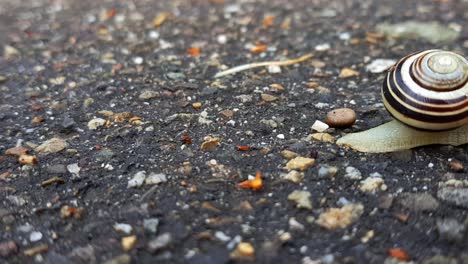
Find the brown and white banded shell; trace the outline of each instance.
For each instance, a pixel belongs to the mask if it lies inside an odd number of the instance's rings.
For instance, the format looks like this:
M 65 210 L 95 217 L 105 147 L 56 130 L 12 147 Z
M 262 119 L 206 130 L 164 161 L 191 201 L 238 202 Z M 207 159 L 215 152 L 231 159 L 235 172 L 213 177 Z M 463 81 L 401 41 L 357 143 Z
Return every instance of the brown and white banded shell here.
M 439 50 L 428 50 L 404 57 L 389 71 L 382 87 L 382 94 L 384 105 L 393 117 L 403 123 L 416 128 L 426 130 L 445 130 L 459 127 L 468 123 L 468 60 L 456 53 Z

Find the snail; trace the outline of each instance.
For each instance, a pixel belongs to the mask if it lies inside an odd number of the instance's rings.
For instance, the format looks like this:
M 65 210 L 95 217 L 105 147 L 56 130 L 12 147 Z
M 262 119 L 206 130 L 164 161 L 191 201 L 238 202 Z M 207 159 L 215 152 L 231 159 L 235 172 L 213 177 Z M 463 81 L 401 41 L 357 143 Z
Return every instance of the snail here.
M 453 52 L 438 50 L 427 50 L 411 54 L 399 60 L 394 66 L 390 68 L 382 85 L 381 94 L 384 106 L 395 120 L 374 128 L 361 132 L 348 134 L 338 140 L 336 144 L 348 146 L 359 151 L 376 153 L 397 151 L 425 145 L 438 144 L 459 145 L 468 144 L 468 60 L 462 56 Z

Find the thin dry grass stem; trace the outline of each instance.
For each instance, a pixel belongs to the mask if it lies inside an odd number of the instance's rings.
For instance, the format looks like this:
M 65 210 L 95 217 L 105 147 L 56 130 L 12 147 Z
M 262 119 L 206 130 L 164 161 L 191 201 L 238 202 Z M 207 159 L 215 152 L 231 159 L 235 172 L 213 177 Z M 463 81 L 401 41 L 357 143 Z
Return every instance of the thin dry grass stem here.
M 313 53 L 309 53 L 298 58 L 290 60 L 280 61 L 271 61 L 263 62 L 251 63 L 238 66 L 229 69 L 224 71 L 219 72 L 213 77 L 215 78 L 219 78 L 228 75 L 237 73 L 243 71 L 259 67 L 272 66 L 286 66 L 291 65 L 305 61 L 312 57 L 313 57 Z

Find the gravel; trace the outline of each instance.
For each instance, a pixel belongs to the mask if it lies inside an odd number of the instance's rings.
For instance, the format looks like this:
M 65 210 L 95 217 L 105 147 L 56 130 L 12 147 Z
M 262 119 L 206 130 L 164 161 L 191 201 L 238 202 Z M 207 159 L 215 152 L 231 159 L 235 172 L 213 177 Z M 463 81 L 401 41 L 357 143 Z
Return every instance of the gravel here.
M 466 221 L 468 217 L 467 146 L 427 146 L 388 154 L 364 154 L 336 145 L 336 141 L 345 135 L 378 126 L 392 119 L 383 106 L 380 91 L 386 69 L 395 60 L 424 49 L 441 48 L 467 54 L 465 1 L 313 1 L 197 1 L 192 0 L 134 1 L 47 0 L 17 1 L 0 0 L 0 187 L 3 199 L 0 205 L 0 263 L 244 263 L 398 263 L 407 255 L 411 263 L 465 263 L 467 259 Z M 287 66 L 258 67 L 220 78 L 212 78 L 216 73 L 243 64 L 294 59 L 313 52 L 312 58 Z M 314 126 L 319 132 L 310 130 L 316 120 L 325 122 L 327 113 L 346 108 L 343 127 Z M 255 175 L 261 175 L 254 188 L 240 188 L 239 184 Z M 37 163 L 22 164 L 18 157 L 25 154 L 36 157 Z M 395 36 L 402 22 L 407 28 Z

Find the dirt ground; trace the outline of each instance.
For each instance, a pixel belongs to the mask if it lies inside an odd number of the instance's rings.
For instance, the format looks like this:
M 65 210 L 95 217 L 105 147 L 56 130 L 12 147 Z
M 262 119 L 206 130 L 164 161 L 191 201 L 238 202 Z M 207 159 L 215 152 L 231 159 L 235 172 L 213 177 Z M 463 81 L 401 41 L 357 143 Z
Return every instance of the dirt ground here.
M 332 143 L 345 134 L 374 127 L 392 119 L 382 104 L 379 92 L 385 71 L 372 72 L 365 67 L 377 59 L 398 59 L 415 51 L 440 48 L 468 55 L 468 4 L 467 0 L 397 1 L 246 0 L 128 1 L 50 0 L 12 1 L 0 0 L 0 11 L 0 111 L 0 263 L 9 263 L 403 263 L 468 263 L 468 146 L 431 146 L 385 154 L 358 153 Z M 395 38 L 376 30 L 381 23 L 399 23 L 404 21 L 436 22 L 457 36 L 447 40 L 433 40 L 411 34 Z M 350 128 L 325 130 L 331 138 L 330 142 L 313 139 L 311 126 L 317 120 L 324 121 L 327 111 L 344 107 L 352 108 L 357 114 L 357 122 Z M 290 66 L 252 69 L 220 78 L 212 77 L 219 71 L 246 63 L 292 59 L 313 53 L 313 58 Z M 255 174 L 261 171 L 262 185 L 260 190 L 241 188 L 237 185 Z M 308 161 L 291 172 L 291 162 L 297 155 Z M 349 68 L 351 76 L 339 76 L 344 68 Z M 374 183 L 368 190 L 362 186 Z

